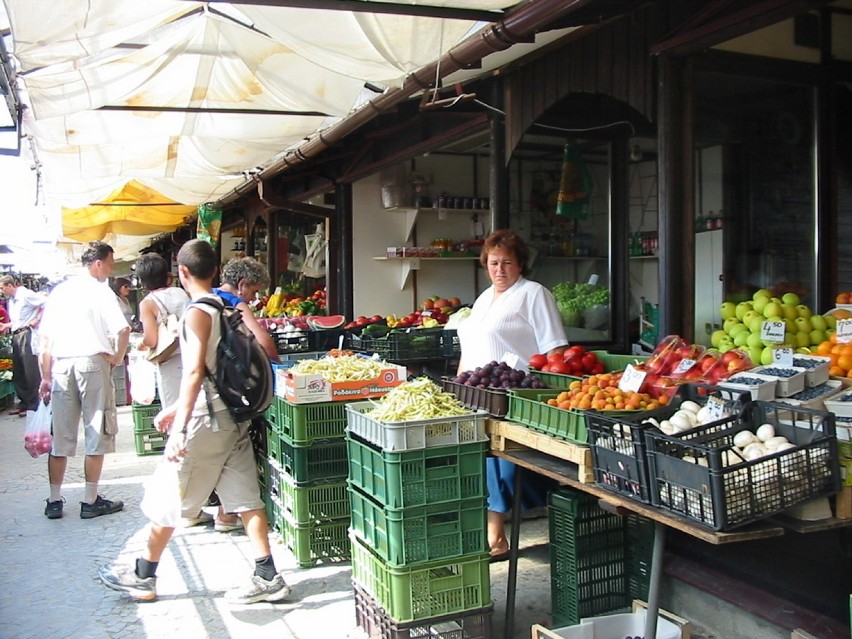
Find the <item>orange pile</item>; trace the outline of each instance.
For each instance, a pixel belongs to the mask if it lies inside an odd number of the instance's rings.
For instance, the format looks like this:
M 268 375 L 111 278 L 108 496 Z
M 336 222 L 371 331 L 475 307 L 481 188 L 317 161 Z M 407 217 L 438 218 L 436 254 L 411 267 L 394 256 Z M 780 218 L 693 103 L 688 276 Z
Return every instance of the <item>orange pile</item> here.
M 665 396 L 656 399 L 647 393 L 640 393 L 633 391 L 623 391 L 618 388 L 620 374 L 605 373 L 598 375 L 594 375 L 570 383 L 568 390 L 560 393 L 557 397 L 546 400 L 549 405 L 564 409 L 597 410 L 605 411 L 610 410 L 652 410 L 668 403 L 669 398 Z
M 836 304 L 848 304 L 852 303 L 852 292 L 840 292 L 836 297 Z
M 831 376 L 840 377 L 848 377 L 852 378 L 852 343 L 843 344 L 837 343 L 835 334 L 831 334 L 828 340 L 822 342 L 815 348 L 815 354 L 831 358 L 829 373 Z

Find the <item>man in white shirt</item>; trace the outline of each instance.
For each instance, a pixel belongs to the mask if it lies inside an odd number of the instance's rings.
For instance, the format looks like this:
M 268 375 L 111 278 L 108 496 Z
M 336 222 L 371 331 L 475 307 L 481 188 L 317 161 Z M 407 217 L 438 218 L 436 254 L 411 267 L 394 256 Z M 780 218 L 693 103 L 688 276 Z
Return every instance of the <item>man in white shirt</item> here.
M 0 324 L 0 331 L 4 332 L 11 331 L 12 337 L 13 355 L 12 359 L 13 381 L 19 402 L 9 413 L 25 416 L 27 411 L 33 411 L 37 409 L 40 378 L 37 353 L 38 343 L 37 328 L 47 296 L 32 291 L 23 285 L 11 275 L 0 276 L 0 290 L 8 301 L 9 322 Z
M 106 282 L 114 270 L 113 248 L 103 242 L 90 242 L 82 256 L 82 263 L 88 272 L 59 284 L 48 297 L 40 327 L 42 340 L 39 358 L 42 379 L 39 392 L 41 398 L 53 404 L 53 448 L 48 459 L 50 493 L 44 513 L 50 519 L 62 518 L 64 498 L 60 494 L 68 457 L 76 455 L 79 424 L 82 415 L 85 438 L 85 492 L 79 517 L 86 519 L 114 513 L 123 509 L 123 502 L 108 500 L 97 494 L 105 454 L 114 452 L 117 427 L 117 413 L 111 368 L 122 364 L 129 338 L 130 328 L 121 310 L 116 296 Z

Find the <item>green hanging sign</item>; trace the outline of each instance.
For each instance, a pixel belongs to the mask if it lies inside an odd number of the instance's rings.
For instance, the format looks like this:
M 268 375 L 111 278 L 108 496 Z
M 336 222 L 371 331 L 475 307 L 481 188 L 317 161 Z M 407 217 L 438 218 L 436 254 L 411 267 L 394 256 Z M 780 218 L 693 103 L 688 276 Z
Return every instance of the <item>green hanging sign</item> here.
M 215 248 L 219 245 L 222 216 L 221 209 L 207 203 L 205 203 L 198 206 L 197 213 L 198 213 L 196 234 L 197 232 L 197 238 L 208 242 Z
M 571 141 L 565 143 L 562 169 L 555 215 L 577 219 L 587 219 L 590 207 L 592 190 L 592 179 L 587 166 L 575 143 Z

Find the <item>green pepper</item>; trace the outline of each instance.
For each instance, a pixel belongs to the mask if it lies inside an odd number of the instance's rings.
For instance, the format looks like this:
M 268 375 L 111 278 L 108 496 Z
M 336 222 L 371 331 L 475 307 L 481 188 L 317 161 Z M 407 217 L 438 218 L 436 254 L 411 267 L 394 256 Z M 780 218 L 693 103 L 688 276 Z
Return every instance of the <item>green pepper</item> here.
M 315 301 L 311 300 L 304 300 L 299 304 L 299 308 L 303 313 L 305 315 L 316 315 L 319 309 Z

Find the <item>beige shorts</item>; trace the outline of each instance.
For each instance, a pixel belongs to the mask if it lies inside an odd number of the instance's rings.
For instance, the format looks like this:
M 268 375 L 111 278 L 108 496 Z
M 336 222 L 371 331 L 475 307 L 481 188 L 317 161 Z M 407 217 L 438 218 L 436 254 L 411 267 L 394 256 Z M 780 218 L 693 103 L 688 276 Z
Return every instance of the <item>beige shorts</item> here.
M 236 424 L 225 409 L 215 414 L 218 431 L 214 429 L 213 422 L 209 416 L 192 417 L 188 426 L 189 435 L 185 457 L 181 460 L 178 473 L 182 500 L 182 517 L 195 518 L 215 488 L 225 512 L 234 513 L 265 509 L 265 505 L 261 498 L 253 449 L 248 433 L 250 423 Z
M 53 419 L 53 448 L 50 454 L 60 457 L 76 456 L 80 417 L 84 425 L 85 455 L 100 455 L 115 452 L 115 436 L 117 432 L 117 413 L 111 365 L 101 354 L 87 357 L 59 358 L 53 362 L 51 398 Z

